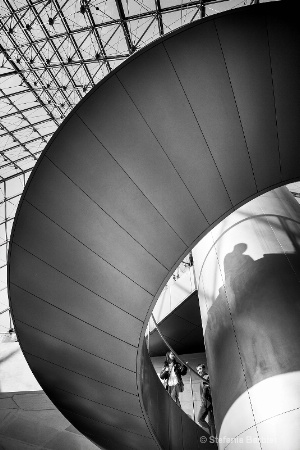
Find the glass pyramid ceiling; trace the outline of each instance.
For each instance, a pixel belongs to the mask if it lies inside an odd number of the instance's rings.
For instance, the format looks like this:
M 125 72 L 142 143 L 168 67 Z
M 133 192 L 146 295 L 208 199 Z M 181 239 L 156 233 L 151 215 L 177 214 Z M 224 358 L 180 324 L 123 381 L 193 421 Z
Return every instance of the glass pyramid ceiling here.
M 12 325 L 10 319 L 7 295 L 7 253 L 10 234 L 16 208 L 27 179 L 39 156 L 55 130 L 72 109 L 96 83 L 136 51 L 162 35 L 202 17 L 211 15 L 225 10 L 257 3 L 257 0 L 215 0 L 207 1 L 155 0 L 0 0 L 0 333 L 5 333 Z

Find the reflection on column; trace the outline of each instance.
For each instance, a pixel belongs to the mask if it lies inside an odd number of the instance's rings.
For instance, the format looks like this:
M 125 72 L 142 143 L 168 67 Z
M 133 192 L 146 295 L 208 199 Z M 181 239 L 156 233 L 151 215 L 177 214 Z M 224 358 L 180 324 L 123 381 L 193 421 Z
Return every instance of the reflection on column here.
M 227 448 L 272 449 L 300 449 L 300 437 L 297 424 L 300 407 L 300 326 L 300 257 L 298 244 L 300 236 L 300 213 L 295 201 L 285 188 L 280 188 L 250 202 L 219 225 L 193 253 L 199 276 L 199 298 L 205 336 L 206 351 L 212 387 L 213 403 L 220 449 Z

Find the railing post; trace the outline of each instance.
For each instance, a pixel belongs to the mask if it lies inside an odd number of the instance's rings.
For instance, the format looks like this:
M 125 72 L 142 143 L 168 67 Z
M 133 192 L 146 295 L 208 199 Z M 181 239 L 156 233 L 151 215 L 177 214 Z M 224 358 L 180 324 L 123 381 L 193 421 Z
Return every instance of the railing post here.
M 191 389 L 192 401 L 193 415 L 193 419 L 196 423 L 195 413 L 195 409 L 194 394 L 192 380 L 192 376 L 190 368 L 189 369 L 190 383 Z
M 147 347 L 149 354 L 150 352 L 150 320 L 151 320 L 150 318 L 147 328 Z

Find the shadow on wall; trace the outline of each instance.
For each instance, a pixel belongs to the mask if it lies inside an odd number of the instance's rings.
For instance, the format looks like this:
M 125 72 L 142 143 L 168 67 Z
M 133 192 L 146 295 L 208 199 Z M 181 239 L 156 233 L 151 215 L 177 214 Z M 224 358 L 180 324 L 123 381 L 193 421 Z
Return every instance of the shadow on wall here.
M 239 396 L 252 386 L 269 377 L 280 374 L 300 370 L 300 282 L 300 260 L 298 252 L 290 254 L 266 254 L 260 259 L 255 261 L 248 255 L 244 254 L 247 249 L 246 243 L 238 243 L 231 252 L 224 257 L 225 284 L 220 289 L 218 295 L 208 313 L 208 319 L 205 336 L 207 358 L 210 371 L 213 397 L 217 428 L 221 423 L 228 409 Z
M 227 254 L 224 259 L 224 264 L 225 282 L 235 275 L 239 271 L 243 271 L 243 270 L 247 271 L 251 270 L 252 265 L 256 262 L 248 255 L 244 254 L 248 247 L 246 243 L 240 243 L 235 245 L 232 252 Z

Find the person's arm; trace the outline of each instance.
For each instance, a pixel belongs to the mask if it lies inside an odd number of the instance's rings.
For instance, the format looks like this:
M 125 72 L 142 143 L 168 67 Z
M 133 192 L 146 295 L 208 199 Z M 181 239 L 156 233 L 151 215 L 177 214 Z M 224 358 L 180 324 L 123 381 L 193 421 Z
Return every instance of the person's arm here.
M 169 376 L 169 369 L 167 365 L 164 365 L 164 366 L 160 374 L 160 378 L 163 379 L 167 379 Z
M 184 364 L 179 364 L 179 371 L 182 376 L 186 375 L 187 371 L 187 366 L 183 365 Z

